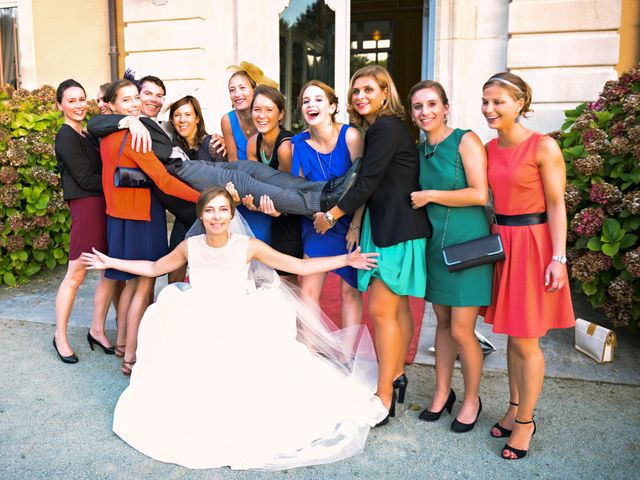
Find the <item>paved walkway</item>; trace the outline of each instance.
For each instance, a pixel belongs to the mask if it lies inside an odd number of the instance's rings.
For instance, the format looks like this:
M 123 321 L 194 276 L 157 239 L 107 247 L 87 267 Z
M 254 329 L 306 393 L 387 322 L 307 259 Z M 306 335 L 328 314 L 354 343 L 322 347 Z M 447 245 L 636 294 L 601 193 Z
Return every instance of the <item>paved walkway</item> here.
M 407 401 L 389 425 L 372 431 L 363 454 L 337 463 L 279 472 L 240 472 L 223 469 L 195 471 L 151 460 L 122 442 L 110 429 L 113 408 L 128 380 L 119 373 L 117 360 L 112 356 L 90 351 L 85 338 L 91 303 L 91 282 L 82 289 L 72 320 L 70 336 L 81 362 L 76 365 L 65 365 L 58 361 L 51 345 L 54 295 L 62 270 L 56 270 L 19 289 L 0 289 L 0 386 L 0 479 L 168 479 L 362 479 L 487 478 L 637 478 L 640 470 L 640 393 L 638 369 L 639 342 L 623 336 L 619 357 L 614 364 L 599 366 L 573 350 L 570 333 L 549 336 L 546 341 L 547 370 L 553 377 L 547 378 L 536 414 L 539 431 L 533 439 L 530 456 L 519 462 L 505 462 L 497 456 L 504 441 L 489 438 L 488 430 L 505 408 L 508 396 L 503 347 L 488 357 L 482 388 L 484 409 L 475 430 L 467 434 L 453 434 L 448 427 L 452 417 L 445 416 L 438 422 L 429 424 L 417 421 L 418 411 L 426 405 L 434 382 L 434 370 L 430 365 L 413 365 L 406 370 L 410 380 Z M 428 362 L 428 323 L 421 342 L 419 357 Z M 459 393 L 462 389 L 460 370 L 455 370 L 454 387 Z

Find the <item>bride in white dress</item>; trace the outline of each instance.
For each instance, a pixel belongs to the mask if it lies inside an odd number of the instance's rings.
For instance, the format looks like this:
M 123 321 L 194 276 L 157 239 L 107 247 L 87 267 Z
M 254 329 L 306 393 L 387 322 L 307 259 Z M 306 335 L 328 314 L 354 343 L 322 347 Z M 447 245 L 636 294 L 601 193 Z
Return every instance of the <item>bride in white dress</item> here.
M 196 207 L 206 233 L 184 241 L 173 252 L 155 262 L 117 260 L 97 252 L 81 257 L 89 269 L 112 268 L 150 277 L 170 272 L 188 261 L 192 288 L 183 291 L 174 285 L 166 287 L 145 314 L 140 327 L 137 357 L 129 387 L 122 393 L 114 413 L 113 431 L 129 444 L 151 458 L 192 468 L 230 467 L 236 469 L 282 469 L 337 461 L 362 451 L 368 431 L 389 414 L 375 393 L 377 366 L 369 338 L 361 335 L 357 346 L 340 343 L 341 331 L 333 331 L 322 322 L 320 312 L 310 310 L 274 276 L 274 282 L 264 282 L 264 269 L 249 276 L 251 260 L 302 275 L 332 270 L 346 265 L 368 269 L 377 265 L 374 256 L 357 251 L 348 255 L 300 260 L 277 252 L 259 240 L 228 231 L 235 211 L 230 195 L 222 188 L 205 190 Z

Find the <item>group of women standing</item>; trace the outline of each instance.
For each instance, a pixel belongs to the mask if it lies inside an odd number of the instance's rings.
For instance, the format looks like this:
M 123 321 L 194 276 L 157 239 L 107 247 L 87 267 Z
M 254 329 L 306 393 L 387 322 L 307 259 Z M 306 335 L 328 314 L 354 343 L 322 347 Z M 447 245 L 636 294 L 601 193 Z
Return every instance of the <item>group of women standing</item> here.
M 482 111 L 490 127 L 499 135 L 484 147 L 476 133 L 447 125 L 450 103 L 441 84 L 424 80 L 411 88 L 408 100 L 411 120 L 425 133 L 426 141 L 417 146 L 402 120 L 405 111 L 390 74 L 383 67 L 371 66 L 358 70 L 351 80 L 347 102 L 351 123 L 365 131 L 364 139 L 356 128 L 335 121 L 339 101 L 331 88 L 316 80 L 304 85 L 297 103 L 309 128 L 295 137 L 279 126 L 285 115 L 283 95 L 253 66 L 235 71 L 229 82 L 229 93 L 235 108 L 221 119 L 228 160 L 254 160 L 311 180 L 329 180 L 345 173 L 356 161 L 360 162 L 356 183 L 329 211 L 316 213 L 313 220 L 280 214 L 268 197 L 261 198 L 257 209 L 252 198 L 239 199 L 248 209 L 261 211 L 247 220 L 258 237 L 291 256 L 304 258 L 344 254 L 358 246 L 365 252 L 377 254 L 377 268 L 356 270 L 346 263 L 340 266 L 343 321 L 348 325 L 360 323 L 362 308 L 361 291 L 370 291 L 368 310 L 374 323 L 378 370 L 376 394 L 389 415 L 377 424 L 386 424 L 395 413 L 395 402 L 403 403 L 408 383 L 403 364 L 414 327 L 407 296 L 424 297 L 433 304 L 436 315 L 436 386 L 430 405 L 418 415 L 422 421 L 437 421 L 445 410 L 451 413 L 457 397 L 450 384 L 455 360 L 460 357 L 465 388 L 462 404 L 450 427 L 459 434 L 473 429 L 483 407 L 479 393 L 482 370 L 482 353 L 473 331 L 480 313 L 496 332 L 508 335 L 509 405 L 504 416 L 491 428 L 491 436 L 509 438 L 500 455 L 507 460 L 525 457 L 536 427 L 532 417 L 544 376 L 544 358 L 538 341 L 549 329 L 571 327 L 574 322 L 565 262 L 566 216 L 564 205 L 565 169 L 561 152 L 553 139 L 527 129 L 520 121 L 530 111 L 531 89 L 520 77 L 510 73 L 494 74 L 482 88 Z M 113 169 L 132 159 L 164 190 L 192 202 L 199 194 L 159 169 L 154 160 L 140 161 L 127 144 L 124 131 L 102 141 L 103 168 L 113 179 Z M 451 273 L 443 260 L 442 248 L 488 235 L 499 232 L 507 259 Z M 154 220 L 153 198 L 137 193 L 126 200 L 135 203 L 140 218 L 114 221 L 120 213 L 121 196 L 103 179 L 108 227 L 119 232 L 133 227 L 130 222 L 164 223 Z M 104 99 L 114 111 L 130 115 L 135 107 L 135 91 L 127 86 L 111 86 Z M 304 300 L 317 304 L 326 273 L 317 271 L 299 279 Z M 82 137 L 79 127 L 85 113 L 64 107 L 73 90 L 60 86 L 58 101 L 66 122 Z M 138 297 L 131 329 L 135 335 L 148 289 L 124 289 L 124 301 Z M 64 323 L 59 321 L 54 343 L 63 361 L 70 358 Z M 109 233 L 109 255 L 123 258 L 157 260 L 164 252 L 116 253 Z M 88 334 L 105 349 L 111 348 L 98 319 Z M 135 342 L 127 339 L 123 369 L 128 374 L 135 361 Z M 496 222 L 491 226 L 483 209 L 492 191 Z M 72 241 L 84 233 L 72 227 Z M 93 196 L 101 197 L 98 184 L 93 191 Z M 160 235 L 146 230 L 135 235 Z M 71 260 L 69 271 L 79 270 Z

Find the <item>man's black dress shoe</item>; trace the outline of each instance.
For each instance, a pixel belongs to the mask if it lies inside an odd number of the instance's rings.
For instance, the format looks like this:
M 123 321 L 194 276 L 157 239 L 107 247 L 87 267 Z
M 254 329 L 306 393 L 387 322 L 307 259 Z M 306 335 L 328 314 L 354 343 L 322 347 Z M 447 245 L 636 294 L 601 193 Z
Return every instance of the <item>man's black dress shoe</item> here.
M 348 191 L 352 188 L 356 181 L 361 162 L 361 157 L 357 157 L 354 161 L 348 171 L 342 176 L 329 180 L 324 187 L 321 193 L 320 202 L 320 207 L 324 213 L 339 203 L 344 197 Z

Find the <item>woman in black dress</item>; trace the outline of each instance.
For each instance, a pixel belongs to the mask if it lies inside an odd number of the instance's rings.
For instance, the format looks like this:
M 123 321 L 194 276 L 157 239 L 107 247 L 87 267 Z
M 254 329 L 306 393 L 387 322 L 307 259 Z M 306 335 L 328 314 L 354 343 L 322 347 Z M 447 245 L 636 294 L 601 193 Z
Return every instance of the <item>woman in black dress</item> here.
M 292 133 L 282 128 L 280 124 L 285 118 L 285 101 L 281 92 L 272 86 L 260 85 L 254 90 L 251 106 L 252 117 L 257 133 L 250 137 L 247 144 L 247 159 L 262 163 L 282 172 L 291 173 L 292 157 L 291 139 Z M 300 216 L 291 214 L 281 214 L 275 210 L 270 199 L 266 198 L 260 199 L 261 211 L 274 217 L 271 227 L 271 246 L 278 251 L 297 258 L 302 258 L 303 254 Z M 277 271 L 286 280 L 297 284 L 297 277 L 289 272 Z M 255 210 L 252 196 L 248 194 L 243 202 L 249 210 Z
M 68 203 L 71 216 L 71 225 L 68 270 L 59 287 L 56 298 L 56 329 L 53 340 L 53 345 L 63 363 L 78 363 L 78 358 L 68 340 L 67 333 L 67 325 L 77 292 L 85 277 L 86 269 L 79 259 L 81 253 L 106 248 L 106 227 L 105 204 L 101 180 L 102 164 L 98 150 L 82 130 L 82 124 L 87 112 L 87 100 L 84 88 L 75 80 L 69 79 L 59 84 L 56 94 L 57 106 L 64 116 L 64 122 L 55 138 L 55 150 L 59 168 L 61 173 L 64 198 Z M 105 318 L 115 287 L 115 281 L 106 279 L 102 272 L 94 294 L 93 320 L 87 336 L 90 347 L 99 346 L 107 354 L 114 354 L 114 349 L 104 331 Z

